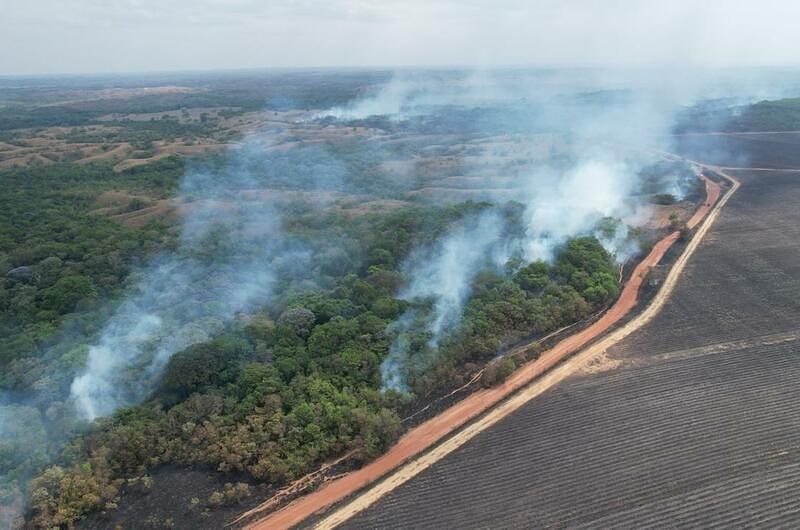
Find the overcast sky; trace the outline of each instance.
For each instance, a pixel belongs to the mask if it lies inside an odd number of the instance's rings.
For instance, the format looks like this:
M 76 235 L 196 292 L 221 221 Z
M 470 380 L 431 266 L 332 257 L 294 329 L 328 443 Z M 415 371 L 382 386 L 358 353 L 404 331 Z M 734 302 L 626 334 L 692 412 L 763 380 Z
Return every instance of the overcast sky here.
M 111 72 L 267 67 L 434 65 L 656 65 L 669 62 L 721 66 L 788 65 L 800 64 L 800 2 L 789 0 L 638 0 L 110 0 L 0 0 L 0 74 Z

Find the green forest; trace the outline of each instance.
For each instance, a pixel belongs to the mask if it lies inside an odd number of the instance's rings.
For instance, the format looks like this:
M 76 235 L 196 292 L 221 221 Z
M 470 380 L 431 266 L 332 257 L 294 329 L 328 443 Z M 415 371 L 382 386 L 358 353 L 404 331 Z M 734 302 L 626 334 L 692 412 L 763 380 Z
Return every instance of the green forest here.
M 562 247 L 553 263 L 537 262 L 510 268 L 510 272 L 486 270 L 477 276 L 461 324 L 449 334 L 434 365 L 408 376 L 410 393 L 381 392 L 380 365 L 392 339 L 389 326 L 410 304 L 396 296 L 406 279 L 400 265 L 415 245 L 433 241 L 461 218 L 492 207 L 487 203 L 468 202 L 446 207 L 418 204 L 393 211 L 356 216 L 296 206 L 283 224 L 291 236 L 309 242 L 330 259 L 320 265 L 318 288 L 282 290 L 278 301 L 228 325 L 210 341 L 193 345 L 170 358 L 158 387 L 146 401 L 89 424 L 69 412 L 69 383 L 85 363 L 87 348 L 124 293 L 127 279 L 135 268 L 175 243 L 175 230 L 155 222 L 135 229 L 91 212 L 99 193 L 117 188 L 161 198 L 173 193 L 185 168 L 181 159 L 169 158 L 128 172 L 114 173 L 103 163 L 0 171 L 0 227 L 0 344 L 3 392 L 23 398 L 5 408 L 16 429 L 0 448 L 0 469 L 5 478 L 2 500 L 9 502 L 23 491 L 30 500 L 30 519 L 37 527 L 69 526 L 92 510 L 113 508 L 121 486 L 147 479 L 148 473 L 164 464 L 200 464 L 279 485 L 298 477 L 331 458 L 353 451 L 355 461 L 369 461 L 390 445 L 402 431 L 401 421 L 415 397 L 462 381 L 468 363 L 486 363 L 505 345 L 527 335 L 547 332 L 585 317 L 615 298 L 620 286 L 609 255 L 593 236 L 575 238 Z M 523 208 L 511 203 L 502 211 L 512 224 Z M 422 329 L 409 338 L 423 347 L 429 338 Z

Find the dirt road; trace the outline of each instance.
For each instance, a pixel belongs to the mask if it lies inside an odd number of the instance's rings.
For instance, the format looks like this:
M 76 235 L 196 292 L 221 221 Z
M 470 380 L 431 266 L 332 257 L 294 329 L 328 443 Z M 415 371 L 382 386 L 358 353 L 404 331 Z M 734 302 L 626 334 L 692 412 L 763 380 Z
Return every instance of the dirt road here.
M 261 530 L 287 528 L 297 525 L 311 515 L 338 502 L 374 482 L 405 463 L 402 467 L 382 481 L 330 515 L 319 524 L 317 528 L 332 528 L 369 506 L 386 493 L 413 477 L 516 409 L 579 368 L 649 320 L 663 304 L 688 258 L 697 246 L 721 207 L 738 185 L 736 181 L 727 177 L 735 186 L 712 210 L 720 194 L 720 186 L 706 178 L 707 199 L 687 224 L 692 229 L 703 217 L 707 218 L 674 266 L 656 297 L 647 309 L 630 322 L 554 370 L 555 366 L 608 330 L 630 311 L 637 303 L 639 289 L 649 268 L 657 264 L 679 236 L 679 232 L 673 232 L 658 242 L 647 256 L 638 264 L 616 303 L 596 322 L 582 331 L 565 339 L 533 361 L 522 366 L 503 385 L 477 392 L 409 431 L 385 454 L 366 466 L 327 484 L 315 492 L 300 498 L 281 509 L 252 524 L 249 528 Z M 454 436 L 446 437 L 493 407 L 492 411 Z M 445 439 L 445 441 L 418 459 L 408 461 Z M 510 396 L 507 401 L 496 405 Z
M 706 215 L 713 205 L 715 205 L 719 197 L 721 190 L 720 186 L 711 180 L 706 178 L 704 178 L 706 186 L 706 193 L 707 197 L 705 202 L 697 209 L 693 215 L 687 222 L 687 227 L 692 230 Z

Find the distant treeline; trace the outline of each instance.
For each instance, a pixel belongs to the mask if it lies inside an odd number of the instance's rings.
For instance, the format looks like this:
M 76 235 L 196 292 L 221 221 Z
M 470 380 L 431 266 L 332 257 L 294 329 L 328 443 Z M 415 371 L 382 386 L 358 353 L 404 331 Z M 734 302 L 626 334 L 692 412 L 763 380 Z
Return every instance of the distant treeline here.
M 748 105 L 737 105 L 725 100 L 719 100 L 702 103 L 685 111 L 680 118 L 676 127 L 676 132 L 680 133 L 689 132 L 708 132 L 781 131 L 800 130 L 800 98 L 791 98 L 772 101 L 763 101 Z
M 365 87 L 384 81 L 390 76 L 388 72 L 356 72 L 332 74 L 324 71 L 266 72 L 235 72 L 224 76 L 213 74 L 149 76 L 137 76 L 135 80 L 121 76 L 74 78 L 69 82 L 61 78 L 53 78 L 53 86 L 48 86 L 48 79 L 5 79 L 0 85 L 0 102 L 9 102 L 4 106 L 0 105 L 0 131 L 24 128 L 85 125 L 95 123 L 98 117 L 110 114 L 155 113 L 185 108 L 216 107 L 237 108 L 243 110 L 285 110 L 291 108 L 327 108 L 344 103 L 361 95 Z M 93 91 L 115 88 L 134 88 L 160 86 L 175 85 L 191 88 L 192 92 L 162 93 L 93 99 Z

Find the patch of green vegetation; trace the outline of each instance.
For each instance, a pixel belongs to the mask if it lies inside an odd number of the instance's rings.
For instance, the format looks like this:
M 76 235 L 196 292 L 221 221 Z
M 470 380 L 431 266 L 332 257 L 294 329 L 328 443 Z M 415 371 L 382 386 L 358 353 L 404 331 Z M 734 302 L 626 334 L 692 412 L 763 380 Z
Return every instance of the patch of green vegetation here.
M 104 121 L 104 124 L 113 127 L 119 127 L 119 131 L 115 137 L 114 141 L 130 142 L 134 143 L 149 142 L 160 140 L 173 141 L 180 138 L 191 137 L 209 137 L 219 130 L 215 121 L 192 123 L 183 123 L 172 119 L 166 120 L 162 119 L 149 121 L 122 120 Z
M 728 104 L 724 101 L 716 102 L 707 102 L 687 110 L 681 118 L 676 128 L 677 132 L 700 131 L 725 131 L 729 132 L 762 131 L 783 131 L 800 130 L 800 98 L 788 98 L 777 100 L 766 100 L 747 105 L 734 105 Z
M 257 313 L 210 342 L 195 345 L 171 357 L 159 388 L 149 400 L 98 422 L 92 431 L 74 441 L 56 467 L 51 467 L 30 485 L 38 493 L 33 500 L 34 522 L 41 525 L 68 524 L 88 509 L 98 508 L 116 495 L 119 482 L 165 463 L 210 465 L 221 471 L 243 472 L 256 479 L 278 484 L 297 478 L 325 461 L 354 450 L 356 460 L 369 461 L 396 440 L 407 401 L 396 393 L 381 394 L 380 364 L 391 340 L 386 327 L 403 312 L 406 303 L 393 297 L 403 278 L 393 265 L 400 262 L 411 243 L 431 226 L 419 220 L 438 216 L 439 226 L 429 232 L 428 238 L 459 213 L 452 211 L 407 211 L 361 223 L 353 234 L 369 235 L 364 253 L 372 257 L 356 272 L 342 275 L 331 288 L 285 296 L 279 307 Z M 608 255 L 593 237 L 573 239 L 563 248 L 554 264 L 533 263 L 512 276 L 487 271 L 476 280 L 474 295 L 458 332 L 448 339 L 436 364 L 410 381 L 415 392 L 425 392 L 447 384 L 465 362 L 487 360 L 508 338 L 534 331 L 547 331 L 584 317 L 616 297 L 619 287 Z M 514 367 L 508 362 L 502 362 L 491 373 L 492 382 L 501 381 Z M 422 331 L 410 340 L 424 344 L 428 336 Z M 95 498 L 94 504 L 76 503 L 76 499 Z
M 224 117 L 255 110 L 283 110 L 291 108 L 321 109 L 339 105 L 358 96 L 370 84 L 387 80 L 392 72 L 341 72 L 303 71 L 289 72 L 269 71 L 216 74 L 179 74 L 149 78 L 145 76 L 113 76 L 37 79 L 6 80 L 0 91 L 0 100 L 10 103 L 0 107 L 0 132 L 23 128 L 62 126 L 78 126 L 96 123 L 101 116 L 112 114 L 156 113 L 195 108 L 229 108 Z M 186 87 L 191 91 L 142 93 L 128 97 L 96 97 L 98 91 L 109 89 L 132 89 L 167 85 Z
M 0 172 L 0 185 L 5 191 L 0 197 L 0 330 L 0 365 L 6 366 L 13 361 L 23 358 L 36 358 L 59 338 L 58 332 L 67 314 L 73 322 L 95 311 L 97 302 L 116 296 L 133 264 L 160 249 L 169 238 L 165 227 L 153 223 L 141 229 L 128 228 L 101 216 L 92 214 L 97 196 L 105 190 L 120 189 L 134 190 L 156 196 L 169 194 L 183 170 L 180 159 L 167 159 L 120 174 L 114 173 L 108 164 L 77 165 L 59 165 L 48 168 L 22 168 Z
M 800 98 L 794 98 L 774 101 L 762 101 L 748 106 L 741 110 L 740 114 L 734 116 L 731 120 L 730 130 L 743 131 L 773 131 L 800 130 Z
M 301 288 L 279 280 L 275 301 L 215 330 L 213 339 L 188 347 L 171 357 L 157 389 L 142 403 L 88 425 L 74 417 L 68 400 L 70 383 L 85 362 L 88 352 L 131 281 L 131 272 L 159 252 L 174 249 L 175 233 L 156 223 L 132 229 L 92 212 L 102 191 L 119 190 L 138 196 L 119 207 L 132 212 L 148 205 L 147 200 L 173 196 L 184 171 L 183 160 L 173 156 L 115 174 L 110 163 L 65 164 L 0 171 L 0 319 L 0 389 L 23 402 L 4 411 L 20 428 L 0 450 L 0 498 L 9 501 L 18 490 L 27 492 L 34 526 L 71 526 L 91 510 L 113 505 L 121 488 L 163 464 L 204 465 L 276 484 L 288 482 L 330 459 L 352 451 L 357 461 L 370 461 L 395 440 L 415 395 L 423 396 L 458 383 L 468 363 L 484 363 L 509 344 L 525 336 L 547 332 L 590 315 L 615 298 L 620 288 L 611 258 L 594 237 L 575 238 L 563 246 L 553 263 L 510 263 L 508 271 L 486 270 L 476 275 L 462 321 L 445 336 L 434 359 L 407 375 L 411 396 L 381 392 L 381 365 L 395 336 L 390 326 L 410 305 L 396 295 L 408 280 L 401 266 L 414 248 L 431 246 L 456 223 L 493 205 L 469 202 L 447 207 L 417 204 L 392 211 L 354 216 L 299 200 L 282 208 L 284 232 L 314 251 L 313 281 Z M 180 108 L 234 106 L 241 112 L 261 107 L 288 108 L 280 90 L 293 94 L 292 106 L 329 107 L 352 96 L 357 76 L 320 92 L 318 79 L 310 73 L 287 77 L 278 88 L 249 80 L 221 91 L 73 103 L 50 107 L 26 107 L 30 102 L 0 109 L 1 128 L 91 124 L 102 114 L 169 111 Z M 343 141 L 245 157 L 236 169 L 254 176 L 249 185 L 289 190 L 329 190 L 401 199 L 404 188 L 379 169 L 388 148 L 399 158 L 412 156 L 428 139 L 393 147 Z M 102 123 L 111 128 L 96 131 L 74 128 L 62 137 L 72 143 L 131 143 L 140 158 L 152 153 L 154 141 L 214 135 L 215 119 L 186 123 L 171 118 L 140 122 L 123 120 Z M 407 333 L 414 358 L 431 358 L 430 333 L 423 328 Z M 510 358 L 490 366 L 483 384 L 501 382 L 516 367 Z M 508 226 L 521 230 L 522 205 L 510 204 L 502 210 Z M 246 493 L 233 487 L 214 495 L 213 505 L 239 501 Z M 230 163 L 223 154 L 211 154 L 201 161 L 212 168 Z M 464 114 L 464 127 L 477 116 Z
M 380 367 L 392 338 L 387 328 L 408 306 L 395 296 L 405 280 L 399 266 L 415 245 L 428 245 L 462 217 L 491 206 L 485 203 L 465 203 L 450 207 L 426 206 L 349 218 L 338 212 L 304 208 L 287 210 L 286 231 L 313 246 L 320 259 L 319 287 L 301 292 L 283 292 L 278 301 L 229 327 L 213 340 L 192 346 L 173 356 L 155 393 L 145 402 L 97 422 L 84 435 L 64 404 L 71 379 L 82 365 L 88 347 L 113 307 L 133 264 L 170 245 L 173 236 L 163 227 L 128 228 L 90 212 L 100 191 L 118 188 L 151 197 L 166 196 L 174 190 L 183 165 L 176 159 L 167 159 L 117 174 L 106 164 L 19 169 L 0 172 L 0 181 L 9 192 L 0 199 L 0 253 L 4 278 L 0 284 L 3 366 L 2 388 L 30 398 L 15 414 L 31 417 L 17 441 L 41 450 L 22 453 L 3 447 L 6 496 L 18 488 L 29 491 L 34 525 L 70 525 L 88 511 L 112 502 L 122 483 L 162 464 L 202 464 L 279 484 L 298 477 L 328 459 L 353 451 L 361 462 L 375 457 L 396 439 L 408 401 L 395 393 L 382 394 Z M 464 363 L 488 360 L 504 343 L 532 332 L 543 332 L 584 317 L 616 296 L 618 287 L 609 256 L 593 237 L 570 240 L 553 264 L 533 263 L 510 275 L 486 270 L 477 279 L 462 324 L 448 337 L 435 364 L 411 378 L 411 390 L 420 394 L 454 381 Z M 55 440 L 64 432 L 76 435 L 62 452 Z M 494 380 L 503 379 L 511 367 L 500 364 Z M 426 343 L 426 331 L 411 336 L 412 343 Z M 506 208 L 505 216 L 519 216 L 520 208 Z M 29 485 L 14 478 L 37 475 Z

